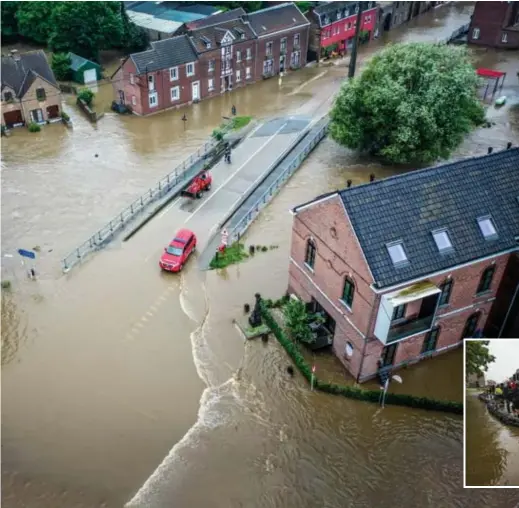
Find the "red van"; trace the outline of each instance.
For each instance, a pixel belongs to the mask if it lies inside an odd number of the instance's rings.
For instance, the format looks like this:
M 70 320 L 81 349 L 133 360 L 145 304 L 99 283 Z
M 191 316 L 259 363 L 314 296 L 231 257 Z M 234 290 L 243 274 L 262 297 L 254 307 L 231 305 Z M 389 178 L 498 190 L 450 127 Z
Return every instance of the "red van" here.
M 188 258 L 195 249 L 197 241 L 195 234 L 191 231 L 187 229 L 180 229 L 177 233 L 173 240 L 170 242 L 169 246 L 164 248 L 164 252 L 159 261 L 159 265 L 163 270 L 171 272 L 178 272 L 182 269 Z

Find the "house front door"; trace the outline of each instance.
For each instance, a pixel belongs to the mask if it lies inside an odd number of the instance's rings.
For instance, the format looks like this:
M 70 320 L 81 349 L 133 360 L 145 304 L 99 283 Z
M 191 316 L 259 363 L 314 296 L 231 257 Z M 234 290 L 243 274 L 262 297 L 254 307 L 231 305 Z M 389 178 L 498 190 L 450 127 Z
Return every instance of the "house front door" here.
M 200 100 L 200 86 L 199 82 L 193 82 L 192 85 L 192 99 L 193 101 L 197 101 Z
M 41 109 L 36 109 L 31 111 L 31 117 L 32 121 L 37 123 L 41 123 L 44 121 L 43 117 L 43 113 Z

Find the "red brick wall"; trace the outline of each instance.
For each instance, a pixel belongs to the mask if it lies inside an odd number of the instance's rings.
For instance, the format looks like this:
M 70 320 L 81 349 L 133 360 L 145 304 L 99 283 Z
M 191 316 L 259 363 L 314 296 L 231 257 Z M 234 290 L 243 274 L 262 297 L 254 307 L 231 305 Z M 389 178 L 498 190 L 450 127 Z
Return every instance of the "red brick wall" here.
M 479 45 L 495 47 L 510 48 L 515 48 L 519 47 L 519 32 L 507 30 L 508 38 L 506 43 L 501 42 L 503 27 L 513 22 L 512 16 L 517 13 L 517 7 L 514 2 L 498 2 L 480 1 L 476 3 L 469 30 L 468 39 L 470 43 Z M 479 28 L 480 32 L 478 39 L 473 39 L 474 28 Z
M 300 67 L 304 67 L 307 61 L 307 57 L 309 36 L 309 24 L 308 26 L 285 31 L 271 36 L 267 36 L 260 38 L 256 41 L 257 51 L 256 63 L 255 67 L 256 79 L 262 79 L 263 71 L 263 64 L 265 60 L 267 43 L 273 42 L 272 57 L 274 61 L 273 69 L 275 74 L 279 74 L 279 67 L 281 52 L 281 39 L 287 37 L 286 70 L 290 68 L 291 55 L 294 50 L 294 34 L 300 34 Z
M 298 212 L 294 219 L 291 249 L 291 261 L 289 269 L 289 290 L 308 302 L 313 296 L 336 321 L 336 332 L 333 346 L 334 352 L 352 374 L 365 380 L 376 375 L 377 363 L 385 346 L 373 335 L 381 294 L 377 295 L 370 287 L 373 279 L 339 196 L 333 196 Z M 436 325 L 440 327 L 437 350 L 461 345 L 461 336 L 468 317 L 476 311 L 482 312 L 477 327 L 483 330 L 510 255 L 507 254 L 426 279 L 439 286 L 451 276 L 453 284 L 449 303 L 438 310 Z M 398 342 L 394 365 L 415 361 L 419 359 L 426 333 Z M 475 295 L 482 274 L 494 261 L 496 268 L 490 290 L 481 295 Z M 351 312 L 341 301 L 345 275 L 355 282 L 355 293 Z M 313 271 L 306 266 L 304 260 L 307 242 L 311 238 L 316 246 L 316 257 Z M 352 358 L 346 358 L 345 351 L 347 341 L 355 348 Z M 408 305 L 407 316 L 415 314 L 420 306 L 416 303 Z M 363 348 L 365 347 L 365 357 L 362 363 Z M 392 288 L 385 293 L 396 291 Z M 368 337 L 366 344 L 363 335 Z
M 112 79 L 112 81 L 116 95 L 116 101 L 119 101 L 119 92 L 121 89 L 124 93 L 125 104 L 130 105 L 135 113 L 141 115 L 143 114 L 142 94 L 136 74 L 136 69 L 131 59 L 127 59 L 122 65 Z M 131 75 L 134 75 L 134 85 L 131 84 Z M 135 97 L 135 104 L 133 104 L 132 97 Z

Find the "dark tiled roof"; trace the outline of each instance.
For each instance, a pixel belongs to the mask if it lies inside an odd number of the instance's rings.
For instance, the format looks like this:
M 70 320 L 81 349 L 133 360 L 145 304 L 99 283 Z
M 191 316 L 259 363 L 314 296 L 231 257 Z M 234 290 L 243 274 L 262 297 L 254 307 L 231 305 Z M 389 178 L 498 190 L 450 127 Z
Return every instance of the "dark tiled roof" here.
M 439 166 L 416 171 L 344 190 L 339 192 L 378 287 L 385 287 L 424 276 L 428 274 L 510 249 L 519 248 L 516 238 L 519 234 L 519 148 L 513 148 L 481 157 L 467 159 Z M 402 240 L 409 264 L 397 268 L 393 265 L 385 244 Z M 447 228 L 454 251 L 446 254 L 439 253 L 430 231 Z M 482 235 L 477 222 L 477 218 L 488 215 L 492 217 L 498 236 L 493 240 L 486 240 Z
M 45 53 L 41 50 L 32 52 L 24 53 L 19 53 L 20 61 L 15 61 L 11 56 L 2 57 L 1 64 L 1 80 L 3 86 L 7 85 L 14 90 L 18 98 L 22 98 L 37 77 L 41 77 L 56 87 L 59 87 L 47 59 Z
M 240 18 L 242 16 L 247 15 L 243 8 L 238 8 L 217 14 L 198 20 L 191 22 L 187 24 L 188 29 L 197 29 Z
M 283 30 L 288 30 L 309 24 L 307 19 L 293 3 L 285 3 L 257 11 L 248 15 L 247 18 L 258 37 Z
M 338 21 L 337 14 L 340 14 L 340 20 L 354 15 L 357 2 L 351 1 L 347 1 L 343 2 L 339 1 L 340 2 L 326 2 L 314 8 L 314 13 L 317 15 L 320 22 L 320 26 L 324 26 L 333 22 Z M 368 2 L 368 4 L 364 10 L 368 10 L 374 8 L 377 2 Z M 328 21 L 325 23 L 325 17 L 328 17 Z
M 251 26 L 239 19 L 235 20 L 218 24 L 218 25 L 191 31 L 191 39 L 197 51 L 200 53 L 207 51 L 212 51 L 219 48 L 222 40 L 229 31 L 235 39 L 234 43 L 238 43 L 241 39 L 241 30 L 246 38 L 242 40 L 251 40 L 256 38 Z M 203 39 L 210 41 L 210 48 L 207 47 Z
M 197 57 L 196 53 L 187 35 L 178 36 L 166 39 L 160 41 L 152 42 L 150 50 L 132 54 L 131 57 L 137 69 L 137 74 L 148 72 L 152 72 L 163 69 L 177 66 L 183 64 L 196 61 Z

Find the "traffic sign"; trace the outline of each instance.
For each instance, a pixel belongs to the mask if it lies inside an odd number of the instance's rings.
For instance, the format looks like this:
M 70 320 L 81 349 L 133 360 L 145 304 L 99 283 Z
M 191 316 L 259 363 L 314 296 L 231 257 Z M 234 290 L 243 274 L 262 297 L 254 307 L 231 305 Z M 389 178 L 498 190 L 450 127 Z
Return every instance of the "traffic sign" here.
M 20 256 L 29 258 L 31 259 L 35 259 L 36 256 L 35 252 L 22 249 L 18 249 L 17 253 L 18 252 Z

